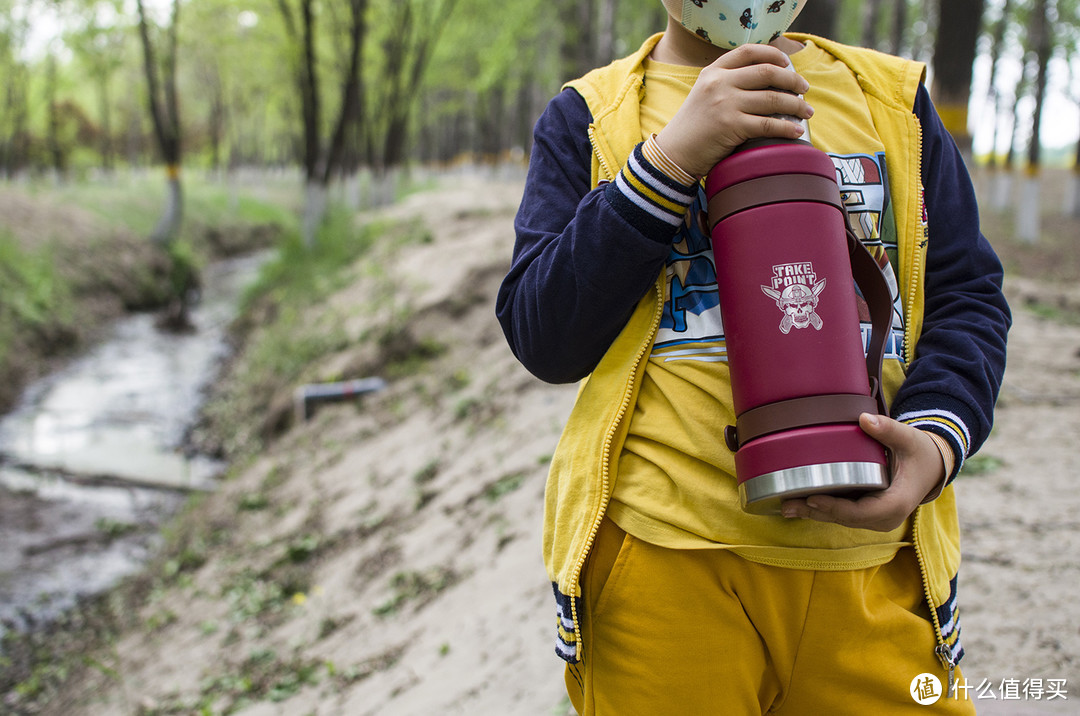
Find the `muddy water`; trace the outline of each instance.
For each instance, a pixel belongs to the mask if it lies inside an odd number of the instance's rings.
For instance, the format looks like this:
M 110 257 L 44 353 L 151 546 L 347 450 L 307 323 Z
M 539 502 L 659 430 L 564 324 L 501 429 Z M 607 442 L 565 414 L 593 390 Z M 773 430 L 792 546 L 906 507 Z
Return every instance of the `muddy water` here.
M 0 421 L 0 633 L 50 619 L 77 602 L 79 597 L 101 592 L 140 567 L 155 549 L 161 522 L 174 513 L 192 491 L 211 489 L 222 466 L 200 456 L 185 455 L 181 448 L 183 433 L 195 417 L 205 390 L 226 351 L 225 332 L 244 286 L 254 278 L 266 254 L 216 263 L 205 271 L 203 297 L 192 316 L 196 332 L 169 335 L 158 330 L 150 314 L 133 315 L 116 324 L 109 339 L 81 358 L 30 388 L 17 408 Z

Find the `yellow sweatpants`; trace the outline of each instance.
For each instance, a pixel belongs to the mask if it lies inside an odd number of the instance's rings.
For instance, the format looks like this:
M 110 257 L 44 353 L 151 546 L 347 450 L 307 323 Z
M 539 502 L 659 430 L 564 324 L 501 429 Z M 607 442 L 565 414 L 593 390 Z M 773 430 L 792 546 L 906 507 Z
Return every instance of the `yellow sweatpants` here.
M 912 683 L 921 673 L 937 676 L 945 692 L 948 675 L 934 653 L 935 638 L 914 549 L 904 547 L 890 563 L 867 569 L 837 572 L 785 569 L 750 562 L 725 550 L 668 550 L 633 538 L 605 518 L 586 568 L 583 587 L 582 661 L 566 668 L 566 684 L 573 706 L 584 716 L 676 715 L 681 716 L 765 714 L 823 716 L 850 714 L 974 714 L 973 702 L 943 694 L 932 706 L 919 705 L 911 694 Z

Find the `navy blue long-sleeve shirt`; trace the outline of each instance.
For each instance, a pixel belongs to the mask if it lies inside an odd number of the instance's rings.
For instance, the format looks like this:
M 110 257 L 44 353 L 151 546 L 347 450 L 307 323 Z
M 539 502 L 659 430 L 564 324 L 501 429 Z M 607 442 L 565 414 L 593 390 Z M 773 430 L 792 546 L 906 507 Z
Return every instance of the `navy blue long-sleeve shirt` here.
M 667 226 L 646 220 L 618 198 L 613 184 L 591 188 L 591 150 L 587 129 L 592 118 L 583 98 L 571 89 L 554 97 L 535 126 L 535 139 L 524 196 L 515 220 L 516 240 L 511 267 L 499 291 L 496 312 L 513 352 L 528 370 L 543 380 L 556 383 L 580 380 L 594 369 L 638 303 L 665 266 L 674 233 Z M 967 453 L 974 452 L 988 435 L 1005 362 L 1005 337 L 1012 319 L 1001 291 L 1003 267 L 979 228 L 974 190 L 960 154 L 933 107 L 925 88 L 920 86 L 913 110 L 922 127 L 922 176 L 929 234 L 922 333 L 907 366 L 907 377 L 893 401 L 893 415 L 926 409 L 945 410 L 956 414 L 971 431 Z

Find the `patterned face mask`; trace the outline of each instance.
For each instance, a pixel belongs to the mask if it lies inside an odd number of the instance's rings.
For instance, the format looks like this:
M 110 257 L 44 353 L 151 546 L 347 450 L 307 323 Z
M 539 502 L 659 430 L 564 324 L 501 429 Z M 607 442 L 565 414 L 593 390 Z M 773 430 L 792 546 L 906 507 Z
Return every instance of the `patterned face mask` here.
M 669 14 L 696 35 L 722 49 L 731 49 L 744 44 L 757 44 L 771 42 L 788 29 L 805 4 L 806 0 L 661 0 Z

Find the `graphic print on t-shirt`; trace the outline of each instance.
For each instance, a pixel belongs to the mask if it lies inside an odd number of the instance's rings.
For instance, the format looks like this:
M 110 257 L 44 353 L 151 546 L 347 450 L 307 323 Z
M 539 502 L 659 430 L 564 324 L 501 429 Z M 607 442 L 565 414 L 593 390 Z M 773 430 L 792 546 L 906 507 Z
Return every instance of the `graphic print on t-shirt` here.
M 705 210 L 707 204 L 703 187 L 699 187 L 698 193 L 677 233 L 667 264 L 667 293 L 662 319 L 654 344 L 652 358 L 666 362 L 685 360 L 714 362 L 726 360 L 724 333 L 716 281 L 715 265 Z M 897 240 L 884 154 L 829 155 L 833 162 L 842 198 L 848 210 L 852 231 L 877 260 L 886 278 L 893 296 L 893 330 L 886 347 L 885 358 L 902 358 L 903 336 L 903 319 L 894 267 L 897 257 Z M 860 296 L 858 301 L 865 346 L 870 339 L 869 312 Z

